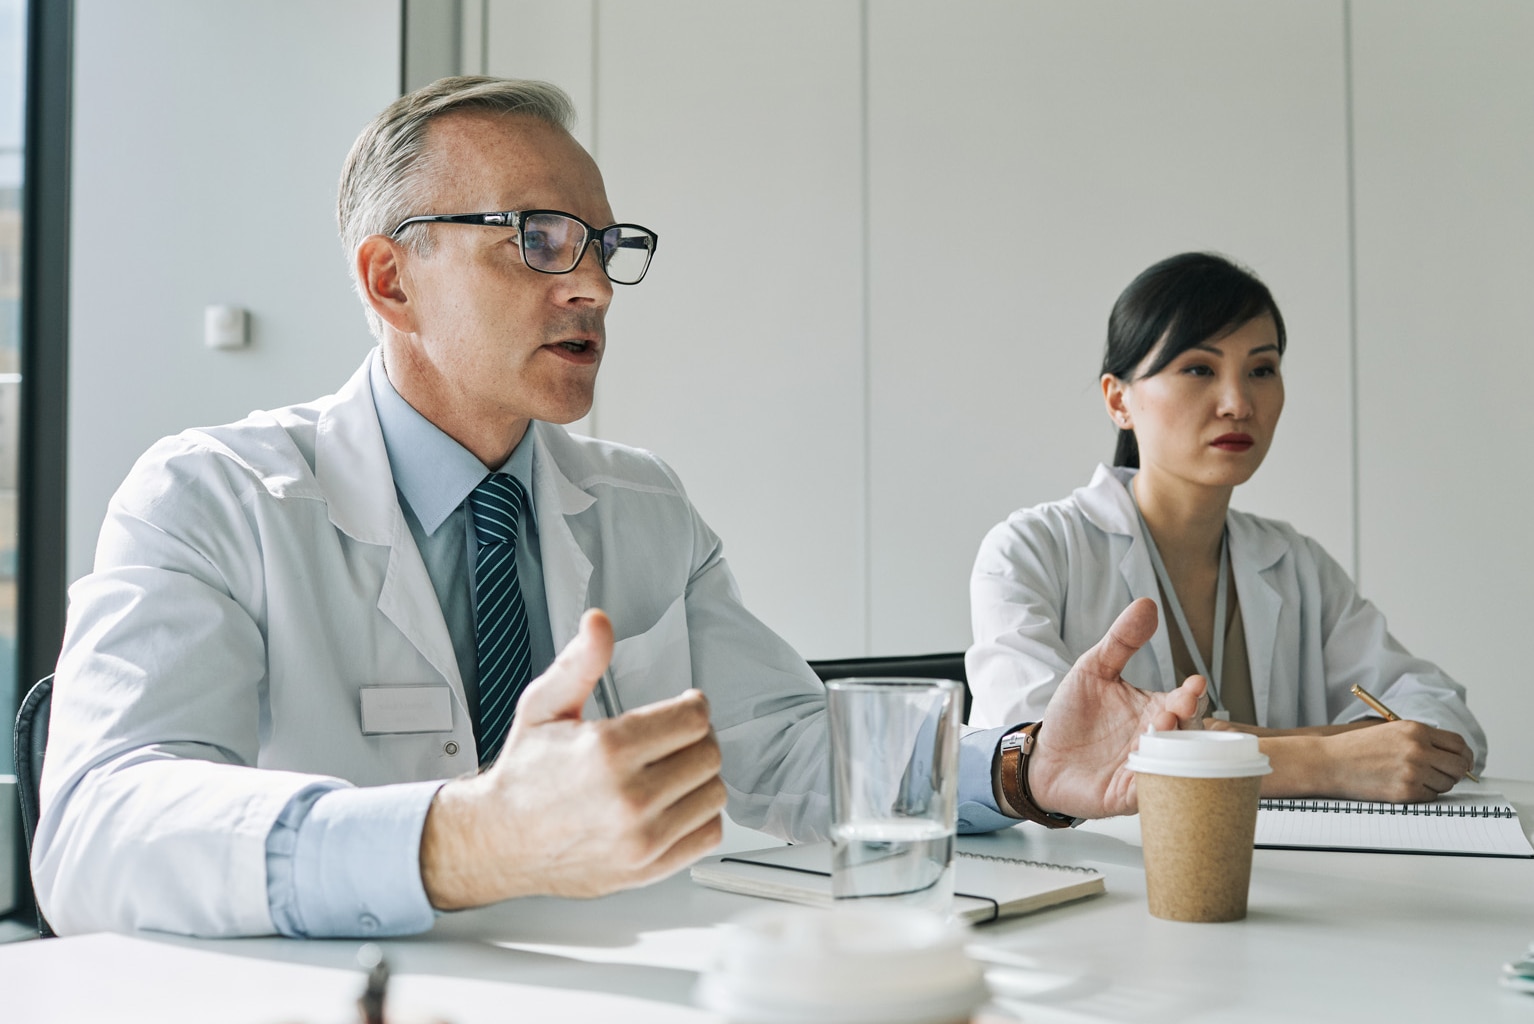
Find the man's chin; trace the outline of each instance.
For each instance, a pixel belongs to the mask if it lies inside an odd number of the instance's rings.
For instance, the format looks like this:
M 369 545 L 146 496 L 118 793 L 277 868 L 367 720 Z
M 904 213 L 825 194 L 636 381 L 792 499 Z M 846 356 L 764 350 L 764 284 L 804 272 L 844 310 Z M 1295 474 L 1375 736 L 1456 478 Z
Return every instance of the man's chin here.
M 590 392 L 582 396 L 571 396 L 570 400 L 550 403 L 531 418 L 554 424 L 564 426 L 574 423 L 589 415 L 594 403 L 594 397 Z

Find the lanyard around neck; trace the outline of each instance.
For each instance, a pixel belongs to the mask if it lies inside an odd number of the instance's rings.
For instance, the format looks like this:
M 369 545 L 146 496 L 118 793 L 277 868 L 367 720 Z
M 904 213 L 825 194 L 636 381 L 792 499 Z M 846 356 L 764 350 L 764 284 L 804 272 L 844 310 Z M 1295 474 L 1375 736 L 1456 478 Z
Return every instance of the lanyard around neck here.
M 1229 563 L 1228 530 L 1222 530 L 1221 549 L 1214 616 L 1212 666 L 1206 665 L 1189 625 L 1180 601 L 1152 535 L 1134 496 L 1132 487 L 1128 487 L 1154 570 L 1164 596 L 1196 670 L 1209 682 L 1209 695 L 1214 708 L 1221 709 L 1219 675 L 1223 668 L 1225 625 L 1227 610 Z

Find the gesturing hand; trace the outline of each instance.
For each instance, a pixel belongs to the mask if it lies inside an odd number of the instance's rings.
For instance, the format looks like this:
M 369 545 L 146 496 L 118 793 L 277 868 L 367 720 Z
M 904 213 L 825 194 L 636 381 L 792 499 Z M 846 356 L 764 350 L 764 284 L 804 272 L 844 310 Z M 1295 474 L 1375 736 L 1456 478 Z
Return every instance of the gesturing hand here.
M 1120 675 L 1131 657 L 1154 635 L 1157 623 L 1156 604 L 1144 597 L 1125 608 L 1100 642 L 1078 659 L 1049 702 L 1029 766 L 1029 788 L 1036 803 L 1047 810 L 1079 817 L 1102 817 L 1135 812 L 1134 775 L 1125 768 L 1125 760 L 1147 728 L 1162 730 L 1197 726 L 1206 683 L 1201 676 L 1193 676 L 1171 693 L 1148 693 L 1126 683 Z
M 484 773 L 450 782 L 439 791 L 428 812 L 421 848 L 421 877 L 431 903 L 442 910 L 474 906 L 522 895 L 596 896 L 658 880 L 702 856 L 720 841 L 725 789 L 719 777 L 720 751 L 710 725 L 707 700 L 695 689 L 611 719 L 584 721 L 580 710 L 612 658 L 612 625 L 604 613 L 592 610 L 583 617 L 578 634 L 544 674 L 527 685 L 500 756 Z

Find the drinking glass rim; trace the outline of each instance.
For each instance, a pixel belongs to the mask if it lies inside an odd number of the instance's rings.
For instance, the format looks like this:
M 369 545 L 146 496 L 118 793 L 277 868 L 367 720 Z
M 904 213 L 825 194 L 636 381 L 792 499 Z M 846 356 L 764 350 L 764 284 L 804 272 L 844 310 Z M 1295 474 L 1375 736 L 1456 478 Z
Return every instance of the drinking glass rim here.
M 949 690 L 961 692 L 965 689 L 965 684 L 958 680 L 900 676 L 881 677 L 877 676 L 856 676 L 839 678 L 825 681 L 826 690 L 867 693 L 907 690 Z

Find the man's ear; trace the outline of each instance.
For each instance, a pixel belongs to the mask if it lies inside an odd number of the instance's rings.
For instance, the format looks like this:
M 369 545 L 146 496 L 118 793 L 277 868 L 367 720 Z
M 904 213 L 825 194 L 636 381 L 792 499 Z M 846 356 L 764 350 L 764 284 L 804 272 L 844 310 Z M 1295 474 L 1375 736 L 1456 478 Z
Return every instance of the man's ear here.
M 1120 430 L 1133 430 L 1132 417 L 1126 402 L 1127 384 L 1114 374 L 1102 374 L 1101 385 L 1106 408 L 1110 418 Z
M 355 269 L 364 301 L 389 326 L 401 334 L 410 334 L 416 331 L 415 311 L 407 285 L 404 262 L 408 255 L 401 245 L 386 236 L 375 234 L 364 239 L 358 247 L 355 257 Z

